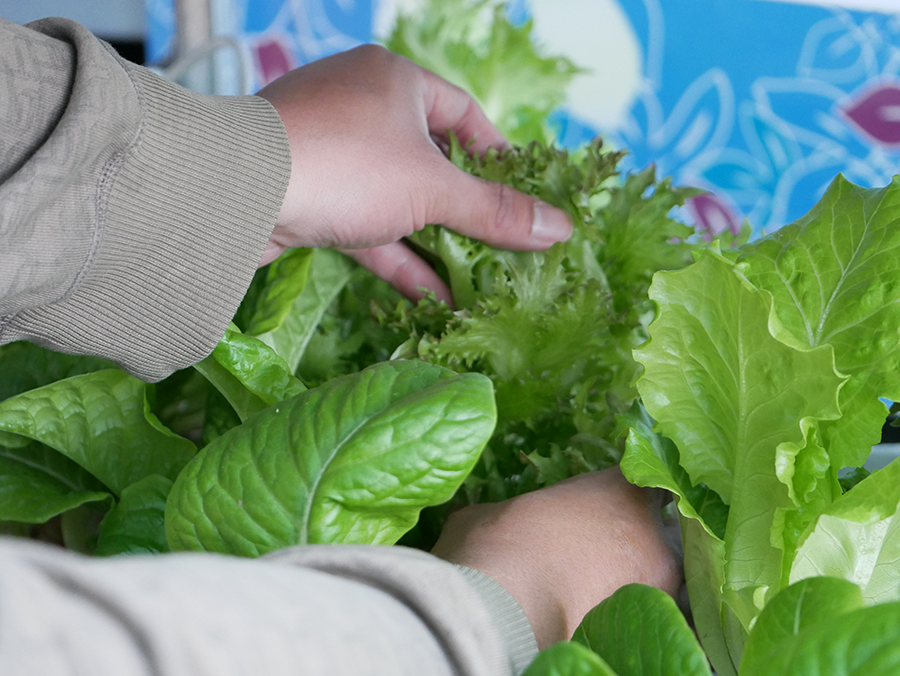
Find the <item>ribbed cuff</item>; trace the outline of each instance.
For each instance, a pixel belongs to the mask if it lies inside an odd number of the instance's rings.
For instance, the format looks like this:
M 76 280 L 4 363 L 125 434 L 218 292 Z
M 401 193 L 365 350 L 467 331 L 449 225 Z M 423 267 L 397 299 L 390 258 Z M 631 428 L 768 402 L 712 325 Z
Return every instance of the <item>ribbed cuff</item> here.
M 199 95 L 171 83 L 145 69 L 122 62 L 136 90 L 142 111 L 141 125 L 134 143 L 108 161 L 97 190 L 98 227 L 92 256 L 71 292 L 59 302 L 15 315 L 5 330 L 5 337 L 30 339 L 60 351 L 103 355 L 145 380 L 156 381 L 205 357 L 219 340 L 243 297 L 277 219 L 290 174 L 290 152 L 282 120 L 268 102 L 258 97 L 216 97 Z
M 507 645 L 514 674 L 522 674 L 538 653 L 538 646 L 530 622 L 521 607 L 503 586 L 487 575 L 475 569 L 457 565 L 456 566 L 483 601 Z

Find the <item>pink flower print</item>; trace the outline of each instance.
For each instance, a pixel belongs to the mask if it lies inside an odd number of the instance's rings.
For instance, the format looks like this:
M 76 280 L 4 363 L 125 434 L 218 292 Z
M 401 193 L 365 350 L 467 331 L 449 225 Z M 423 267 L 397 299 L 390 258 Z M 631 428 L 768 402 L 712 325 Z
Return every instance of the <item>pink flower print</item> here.
M 887 83 L 875 86 L 853 100 L 848 105 L 842 106 L 841 112 L 852 124 L 866 136 L 880 145 L 895 147 L 900 147 L 900 83 Z
M 737 216 L 724 200 L 712 193 L 705 193 L 688 199 L 686 205 L 693 218 L 696 231 L 702 233 L 705 239 L 712 240 L 727 230 L 735 235 L 740 234 L 741 224 Z
M 257 78 L 260 86 L 264 86 L 293 69 L 294 60 L 290 50 L 277 37 L 267 36 L 256 43 L 253 48 L 257 69 Z

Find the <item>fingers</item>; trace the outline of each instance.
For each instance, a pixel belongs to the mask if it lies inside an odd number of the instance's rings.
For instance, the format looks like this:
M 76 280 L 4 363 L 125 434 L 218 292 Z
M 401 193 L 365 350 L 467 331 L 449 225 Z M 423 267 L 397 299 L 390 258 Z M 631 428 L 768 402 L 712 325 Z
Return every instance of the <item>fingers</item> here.
M 387 245 L 357 250 L 342 250 L 345 254 L 355 259 L 358 263 L 394 286 L 398 291 L 411 300 L 419 300 L 425 296 L 423 289 L 434 291 L 438 300 L 442 300 L 452 305 L 452 293 L 431 267 L 401 242 L 395 242 Z
M 508 147 L 509 143 L 490 121 L 478 105 L 466 92 L 428 71 L 424 71 L 425 81 L 425 110 L 430 132 L 440 137 L 445 137 L 448 130 L 452 131 L 460 140 L 464 146 L 474 139 L 471 152 L 482 154 L 492 147 L 499 150 Z
M 572 225 L 565 212 L 501 184 L 487 181 L 464 173 L 442 158 L 436 172 L 430 203 L 426 205 L 428 223 L 439 223 L 458 232 L 496 247 L 517 250 L 544 250 L 557 242 L 566 240 L 572 235 Z

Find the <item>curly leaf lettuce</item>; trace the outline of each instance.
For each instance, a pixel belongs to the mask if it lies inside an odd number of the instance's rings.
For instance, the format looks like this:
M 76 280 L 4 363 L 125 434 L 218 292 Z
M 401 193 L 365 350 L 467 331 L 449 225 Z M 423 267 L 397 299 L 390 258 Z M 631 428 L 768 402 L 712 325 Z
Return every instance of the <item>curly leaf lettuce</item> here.
M 395 312 L 394 322 L 411 336 L 394 355 L 400 358 L 417 358 L 460 371 L 477 371 L 490 377 L 496 390 L 498 427 L 469 486 L 468 500 L 501 499 L 580 472 L 606 467 L 620 459 L 622 444 L 616 440 L 614 415 L 627 410 L 637 394 L 632 384 L 639 370 L 630 351 L 643 341 L 652 307 L 647 294 L 652 274 L 662 267 L 678 268 L 688 263 L 695 243 L 686 241 L 691 230 L 671 217 L 671 212 L 694 191 L 672 188 L 668 181 L 656 182 L 653 168 L 620 181 L 615 176 L 621 153 L 607 152 L 599 139 L 575 154 L 536 143 L 472 158 L 453 139 L 449 156 L 458 166 L 480 177 L 502 182 L 568 211 L 574 225 L 573 238 L 544 252 L 504 252 L 432 225 L 410 238 L 423 254 L 433 259 L 453 290 L 456 312 L 428 298 L 413 309 Z

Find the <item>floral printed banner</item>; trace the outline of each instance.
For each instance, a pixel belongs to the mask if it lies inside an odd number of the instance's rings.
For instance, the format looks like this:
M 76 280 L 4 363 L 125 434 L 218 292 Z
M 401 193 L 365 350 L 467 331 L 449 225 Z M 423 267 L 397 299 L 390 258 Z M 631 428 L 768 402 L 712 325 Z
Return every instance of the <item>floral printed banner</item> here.
M 679 183 L 707 188 L 711 193 L 691 201 L 687 215 L 700 226 L 715 233 L 749 219 L 757 234 L 775 229 L 806 212 L 838 171 L 855 183 L 871 187 L 885 185 L 900 168 L 900 14 L 762 0 L 518 0 L 509 6 L 514 21 L 533 16 L 537 35 L 551 52 L 563 53 L 592 71 L 573 86 L 571 106 L 554 116 L 562 142 L 573 147 L 600 133 L 631 152 L 630 162 L 635 169 L 652 162 Z M 214 32 L 235 38 L 247 77 L 243 90 L 252 91 L 298 65 L 358 45 L 386 32 L 399 6 L 414 7 L 417 0 L 212 0 Z M 147 0 L 150 58 L 161 62 L 173 50 L 174 0 Z M 844 5 L 877 9 L 895 4 L 895 0 L 845 0 Z

